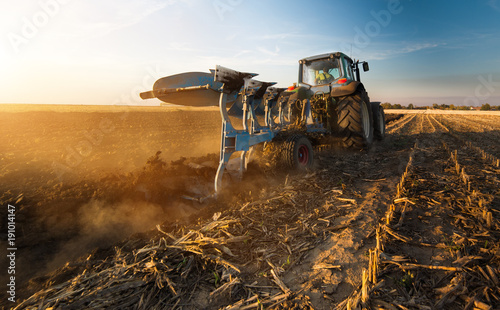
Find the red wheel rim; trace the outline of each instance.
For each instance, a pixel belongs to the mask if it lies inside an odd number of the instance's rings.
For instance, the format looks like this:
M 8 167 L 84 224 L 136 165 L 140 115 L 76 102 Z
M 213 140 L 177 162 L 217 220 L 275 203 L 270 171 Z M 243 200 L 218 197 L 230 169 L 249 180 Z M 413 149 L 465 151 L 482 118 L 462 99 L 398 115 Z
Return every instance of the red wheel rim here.
M 298 150 L 298 160 L 301 165 L 308 165 L 309 159 L 309 151 L 306 145 L 301 145 Z

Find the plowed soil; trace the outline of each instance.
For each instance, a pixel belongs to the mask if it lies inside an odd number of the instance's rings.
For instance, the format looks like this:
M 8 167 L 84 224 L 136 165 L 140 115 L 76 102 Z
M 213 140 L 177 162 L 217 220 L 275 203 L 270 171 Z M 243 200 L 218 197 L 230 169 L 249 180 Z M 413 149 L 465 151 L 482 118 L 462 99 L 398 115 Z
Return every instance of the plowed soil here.
M 96 108 L 92 111 L 34 111 L 0 112 L 2 219 L 7 217 L 6 204 L 16 205 L 16 304 L 2 297 L 3 307 L 71 309 L 95 308 L 254 309 L 354 309 L 359 307 L 389 309 L 496 309 L 500 303 L 499 278 L 500 238 L 500 116 L 419 113 L 387 115 L 387 136 L 366 151 L 357 152 L 334 148 L 315 152 L 315 169 L 305 174 L 289 172 L 262 161 L 253 162 L 241 182 L 230 173 L 224 178 L 225 191 L 218 200 L 194 201 L 211 194 L 217 164 L 220 135 L 220 117 L 217 111 L 144 110 L 125 108 L 101 112 Z M 7 248 L 7 219 L 1 222 L 2 248 Z M 6 272 L 1 272 L 2 285 L 8 283 Z M 7 262 L 4 255 L 0 268 L 7 271 Z

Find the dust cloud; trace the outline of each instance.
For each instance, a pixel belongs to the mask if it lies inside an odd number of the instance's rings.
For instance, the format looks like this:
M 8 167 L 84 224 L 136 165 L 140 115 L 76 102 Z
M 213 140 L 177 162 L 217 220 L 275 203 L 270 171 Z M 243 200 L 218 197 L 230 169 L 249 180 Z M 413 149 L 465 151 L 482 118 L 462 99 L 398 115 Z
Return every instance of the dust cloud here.
M 96 248 L 105 248 L 124 240 L 136 233 L 144 232 L 154 229 L 156 225 L 177 220 L 184 220 L 189 216 L 197 212 L 201 207 L 197 202 L 184 199 L 184 196 L 208 195 L 209 189 L 213 187 L 213 179 L 216 167 L 216 155 L 192 158 L 184 158 L 167 163 L 161 157 L 162 152 L 158 151 L 154 156 L 149 157 L 147 162 L 139 172 L 118 178 L 104 178 L 98 183 L 100 187 L 97 197 L 85 203 L 75 207 L 72 212 L 73 220 L 68 222 L 66 226 L 73 225 L 73 236 L 65 242 L 61 242 L 58 252 L 47 266 L 48 270 L 54 269 L 68 261 L 81 256 Z
M 136 201 L 125 201 L 112 205 L 110 205 L 103 201 L 93 200 L 80 207 L 76 216 L 78 231 L 77 235 L 61 246 L 54 260 L 47 265 L 47 269 L 51 270 L 56 268 L 68 261 L 79 257 L 87 253 L 90 249 L 103 247 L 107 247 L 120 240 L 126 239 L 132 234 L 145 231 L 151 229 L 165 217 L 166 213 L 159 205 L 146 202 Z
M 206 194 L 211 191 L 219 155 L 205 156 L 219 151 L 221 122 L 219 111 L 171 111 L 163 109 L 91 107 L 37 106 L 36 109 L 0 111 L 0 177 L 0 202 L 4 205 L 8 203 L 17 205 L 16 218 L 20 233 L 16 236 L 19 244 L 19 278 L 27 280 L 62 266 L 68 261 L 86 254 L 96 248 L 108 247 L 136 233 L 154 229 L 156 224 L 185 218 L 198 211 L 197 202 L 182 199 L 183 194 L 192 197 Z M 163 152 L 156 161 L 146 162 L 159 151 Z M 184 159 L 199 156 L 199 160 Z M 5 228 L 0 224 L 0 236 Z M 18 197 L 24 198 L 17 203 Z

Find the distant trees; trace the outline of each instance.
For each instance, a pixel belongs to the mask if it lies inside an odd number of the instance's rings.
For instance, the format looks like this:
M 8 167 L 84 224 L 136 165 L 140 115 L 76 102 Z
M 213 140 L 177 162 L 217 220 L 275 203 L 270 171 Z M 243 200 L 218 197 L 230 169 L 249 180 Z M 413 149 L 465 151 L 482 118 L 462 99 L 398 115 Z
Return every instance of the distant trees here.
M 392 103 L 384 102 L 386 103 L 382 103 L 381 106 L 385 109 L 403 109 L 404 107 L 400 104 L 390 104 Z
M 480 109 L 480 110 L 487 111 L 491 110 L 491 108 L 490 104 L 486 103 L 482 105 Z
M 380 105 L 385 109 L 418 109 L 423 110 L 428 109 L 451 110 L 470 110 L 474 107 L 458 105 L 450 104 L 451 105 L 434 103 L 433 102 L 432 106 L 416 106 L 412 103 L 409 103 L 407 107 L 403 106 L 400 104 L 392 104 L 388 102 L 385 102 Z M 488 111 L 489 110 L 500 110 L 500 106 L 492 106 L 488 103 L 484 103 L 480 108 L 480 110 Z M 479 109 L 478 107 L 475 109 Z
M 391 109 L 392 107 L 391 103 L 385 102 L 386 103 L 382 103 L 381 106 L 385 109 Z
M 450 109 L 450 105 L 443 104 L 439 105 L 436 103 L 433 104 L 433 109 L 448 110 Z

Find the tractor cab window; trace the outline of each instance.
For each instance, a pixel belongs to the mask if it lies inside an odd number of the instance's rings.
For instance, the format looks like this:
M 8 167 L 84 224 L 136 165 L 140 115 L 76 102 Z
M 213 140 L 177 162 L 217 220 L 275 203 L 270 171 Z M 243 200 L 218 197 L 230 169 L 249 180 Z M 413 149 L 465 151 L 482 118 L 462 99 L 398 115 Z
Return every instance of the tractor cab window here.
M 344 58 L 343 60 L 344 62 L 344 66 L 346 73 L 346 78 L 351 79 L 349 80 L 354 80 L 354 76 L 352 68 L 351 63 Z
M 341 71 L 339 67 L 338 59 L 328 59 L 326 60 L 322 60 L 310 62 L 303 65 L 302 78 L 302 83 L 308 84 L 314 86 L 319 85 L 328 84 L 339 78 L 341 75 Z

